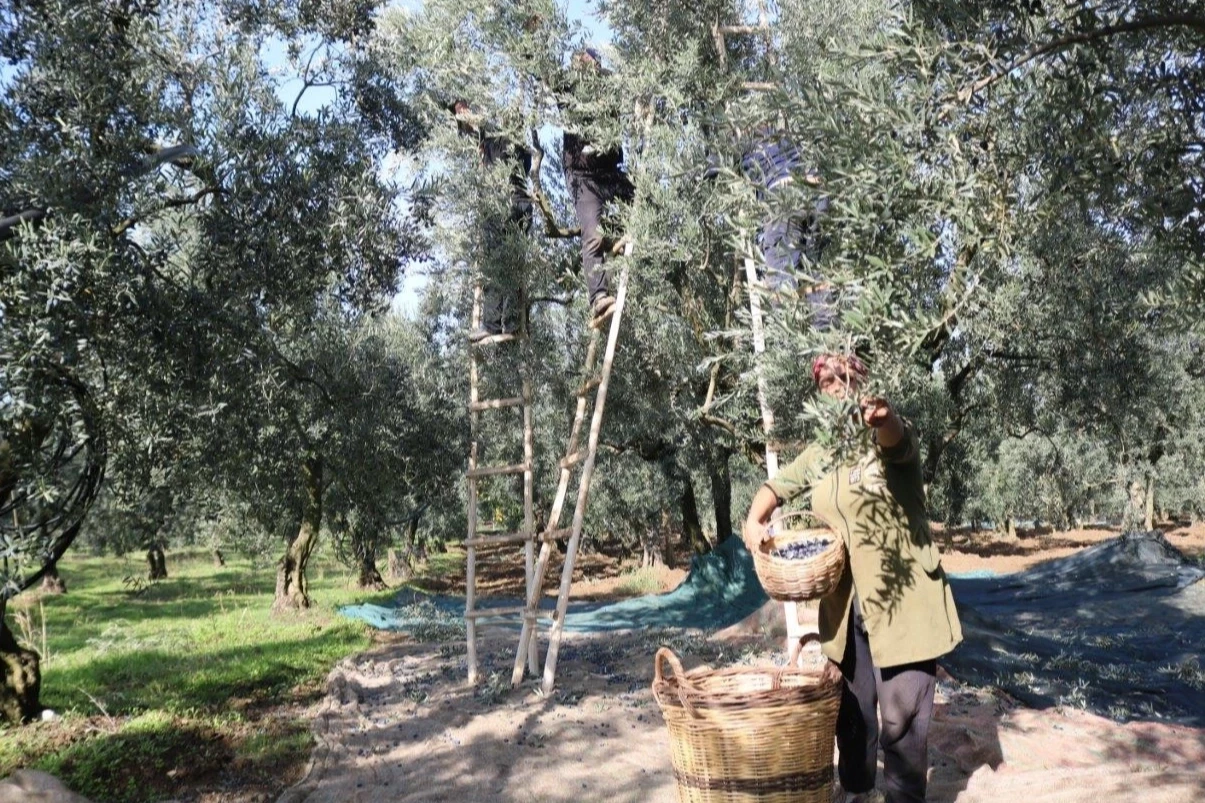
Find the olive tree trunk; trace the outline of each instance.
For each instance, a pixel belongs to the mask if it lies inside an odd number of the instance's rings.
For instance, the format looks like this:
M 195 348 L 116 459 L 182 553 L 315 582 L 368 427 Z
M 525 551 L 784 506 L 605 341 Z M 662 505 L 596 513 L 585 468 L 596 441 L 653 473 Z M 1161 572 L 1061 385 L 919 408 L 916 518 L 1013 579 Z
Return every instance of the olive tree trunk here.
M 57 563 L 51 563 L 46 567 L 41 584 L 40 590 L 43 594 L 54 595 L 67 594 L 67 588 L 64 580 L 59 573 L 57 569 Z
M 709 474 L 716 525 L 716 544 L 721 543 L 733 534 L 732 521 L 732 494 L 730 464 L 729 466 L 731 451 L 719 447 L 711 457 L 709 467 Z
M 684 542 L 694 554 L 704 554 L 710 551 L 711 545 L 708 541 L 702 527 L 692 481 L 689 473 L 684 471 L 680 475 L 683 484 L 683 488 L 680 500 L 680 510 L 683 529 Z
M 405 581 L 411 579 L 413 573 L 408 560 L 400 556 L 395 548 L 390 548 L 387 552 L 387 575 L 390 580 L 399 581 Z
M 389 587 L 385 582 L 375 564 L 375 559 L 366 556 L 360 560 L 359 574 L 358 581 L 359 588 L 367 590 L 383 590 Z
M 641 551 L 641 568 L 650 568 L 668 564 L 667 547 L 670 547 L 669 528 L 670 520 L 669 511 L 663 508 L 660 512 L 660 520 L 659 525 L 650 518 L 641 529 L 640 541 Z
M 1147 476 L 1145 495 L 1144 528 L 1148 532 L 1155 529 L 1155 477 L 1153 471 Z
M 148 567 L 148 580 L 155 581 L 165 579 L 168 577 L 163 549 L 159 545 L 149 547 L 146 556 Z
M 303 486 L 303 506 L 301 523 L 295 536 L 291 539 L 279 564 L 275 594 L 272 611 L 302 610 L 310 606 L 306 569 L 318 536 L 322 511 L 322 484 L 323 464 L 321 458 L 311 456 L 304 460 L 301 467 L 301 475 Z
M 0 720 L 14 725 L 36 718 L 42 710 L 39 699 L 41 678 L 38 653 L 19 646 L 5 619 L 6 602 L 0 600 Z

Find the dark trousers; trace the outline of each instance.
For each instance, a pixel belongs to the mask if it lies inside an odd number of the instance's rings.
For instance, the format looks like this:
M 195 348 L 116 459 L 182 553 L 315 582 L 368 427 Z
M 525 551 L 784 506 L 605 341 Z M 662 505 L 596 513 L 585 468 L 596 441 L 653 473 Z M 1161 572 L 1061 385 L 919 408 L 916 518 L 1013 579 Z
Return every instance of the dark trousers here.
M 517 294 L 515 290 L 501 285 L 496 277 L 486 276 L 483 286 L 482 326 L 492 333 L 502 332 L 503 328 L 514 324 L 517 310 Z M 489 241 L 496 248 L 501 249 L 507 236 L 516 229 L 522 234 L 526 234 L 530 231 L 532 222 L 532 201 L 525 197 L 516 196 L 511 199 L 509 217 L 501 226 L 496 223 L 488 224 Z
M 820 232 L 820 221 L 829 209 L 828 198 L 821 198 L 813 213 L 806 215 L 790 214 L 784 218 L 769 218 L 763 221 L 757 232 L 757 241 L 765 260 L 766 268 L 763 280 L 767 289 L 778 296 L 793 295 L 799 291 L 796 273 L 805 258 L 814 265 L 819 260 L 825 241 Z M 824 332 L 834 324 L 835 312 L 831 291 L 813 288 L 802 294 L 811 314 L 813 327 Z
M 936 661 L 932 660 L 880 669 L 874 666 L 867 635 L 856 602 L 851 609 L 846 649 L 840 667 L 845 683 L 837 722 L 838 772 L 843 789 L 852 793 L 868 792 L 875 787 L 877 747 L 884 751 L 884 788 L 888 803 L 924 803 L 928 765 L 927 740 L 934 702 Z
M 565 168 L 566 183 L 573 200 L 578 224 L 581 230 L 581 244 L 582 264 L 586 279 L 591 303 L 608 293 L 608 277 L 605 268 L 606 257 L 601 228 L 601 218 L 604 207 L 609 201 L 617 199 L 627 202 L 631 201 L 634 193 L 634 187 L 622 172 L 593 172 Z

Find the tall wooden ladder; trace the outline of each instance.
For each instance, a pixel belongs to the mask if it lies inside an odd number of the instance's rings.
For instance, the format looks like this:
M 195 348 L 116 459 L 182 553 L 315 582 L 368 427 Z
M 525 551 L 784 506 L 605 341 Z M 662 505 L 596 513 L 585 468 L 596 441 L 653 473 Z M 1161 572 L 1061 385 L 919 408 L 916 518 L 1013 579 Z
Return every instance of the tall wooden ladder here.
M 479 548 L 522 544 L 524 548 L 526 592 L 529 599 L 534 587 L 534 529 L 533 489 L 534 449 L 531 378 L 523 354 L 519 358 L 521 387 L 519 396 L 481 400 L 479 388 L 484 354 L 495 347 L 511 344 L 525 350 L 528 340 L 527 306 L 525 292 L 518 293 L 518 324 L 515 332 L 489 336 L 469 346 L 470 380 L 468 410 L 470 415 L 471 439 L 466 477 L 468 497 L 466 553 L 466 619 L 468 680 L 472 684 L 478 682 L 479 670 L 477 651 L 477 622 L 478 618 L 525 614 L 527 606 L 507 608 L 477 608 L 477 552 Z M 523 474 L 523 525 L 517 532 L 500 532 L 498 528 L 482 525 L 479 513 L 478 482 L 484 478 Z M 481 414 L 521 407 L 523 427 L 523 459 L 520 463 L 479 466 L 481 455 L 479 440 Z M 478 329 L 482 323 L 483 292 L 479 282 L 475 287 L 470 329 Z M 527 655 L 532 673 L 538 670 L 538 656 L 534 640 Z
M 748 291 L 758 399 L 763 431 L 766 441 L 765 455 L 767 478 L 772 480 L 779 470 L 778 455 L 772 440 L 774 413 L 768 401 L 767 386 L 762 359 L 765 348 L 765 334 L 762 301 L 764 291 L 753 259 L 746 257 L 742 261 Z M 772 40 L 773 29 L 770 24 L 766 0 L 758 0 L 758 21 L 756 25 L 713 25 L 712 33 L 721 64 L 727 68 L 726 37 L 736 35 L 759 35 L 765 39 L 768 54 L 773 59 Z M 786 649 L 789 655 L 792 646 L 798 644 L 805 631 L 798 618 L 798 603 L 784 602 L 784 617 L 786 624 Z M 750 92 L 767 91 L 776 87 L 771 82 L 742 82 L 742 89 Z M 746 253 L 751 253 L 749 231 L 740 231 L 740 239 Z
M 552 555 L 553 542 L 568 535 L 555 611 L 550 627 L 548 649 L 543 669 L 542 688 L 546 694 L 552 691 L 575 561 L 580 542 L 597 452 L 609 382 L 618 340 L 628 281 L 628 266 L 625 260 L 619 276 L 616 300 L 608 316 L 592 322 L 583 375 L 585 379 L 577 390 L 575 411 L 565 455 L 559 462 L 559 479 L 556 493 L 545 531 L 540 535 L 541 547 L 534 571 L 534 581 L 528 584 L 527 602 L 512 674 L 512 685 L 518 686 L 524 678 L 524 657 L 528 656 L 528 666 L 535 651 L 538 610 L 544 581 Z M 560 528 L 571 479 L 580 466 L 576 500 L 570 527 Z M 581 434 L 592 392 L 594 400 L 586 442 L 582 443 Z M 607 333 L 601 368 L 596 371 L 604 326 Z M 624 256 L 631 256 L 630 242 L 624 249 Z

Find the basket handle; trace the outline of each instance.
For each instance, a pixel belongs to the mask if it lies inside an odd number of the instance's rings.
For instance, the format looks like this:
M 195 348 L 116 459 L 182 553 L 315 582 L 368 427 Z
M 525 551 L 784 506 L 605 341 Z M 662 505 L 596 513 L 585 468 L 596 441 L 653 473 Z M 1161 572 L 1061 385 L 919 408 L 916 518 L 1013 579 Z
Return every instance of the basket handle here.
M 799 641 L 793 644 L 790 649 L 787 663 L 783 666 L 775 668 L 772 674 L 771 690 L 778 691 L 781 687 L 781 681 L 783 672 L 798 665 L 801 669 L 800 661 L 802 657 L 802 648 L 811 642 L 820 640 L 819 633 L 808 633 L 800 637 Z
M 780 525 L 784 521 L 790 518 L 805 516 L 811 517 L 828 529 L 835 530 L 831 523 L 811 509 L 800 509 L 802 510 L 784 511 L 770 518 L 768 524 L 772 526 Z
M 801 661 L 803 649 L 807 644 L 820 641 L 820 637 L 818 633 L 806 633 L 796 643 L 792 644 L 788 659 L 788 666 L 797 666 L 802 669 Z
M 669 662 L 674 679 L 680 684 L 683 681 L 684 671 L 680 661 L 674 652 L 669 647 L 661 647 L 655 655 L 654 664 L 654 681 L 660 683 L 664 681 L 663 668 L 662 670 L 663 662 Z
M 660 647 L 655 655 L 654 662 L 654 690 L 660 704 L 661 700 L 656 691 L 659 684 L 664 683 L 663 663 L 668 663 L 677 686 L 677 694 L 679 702 L 693 718 L 698 718 L 698 714 L 694 707 L 685 694 L 686 676 L 680 661 L 674 652 L 669 647 Z

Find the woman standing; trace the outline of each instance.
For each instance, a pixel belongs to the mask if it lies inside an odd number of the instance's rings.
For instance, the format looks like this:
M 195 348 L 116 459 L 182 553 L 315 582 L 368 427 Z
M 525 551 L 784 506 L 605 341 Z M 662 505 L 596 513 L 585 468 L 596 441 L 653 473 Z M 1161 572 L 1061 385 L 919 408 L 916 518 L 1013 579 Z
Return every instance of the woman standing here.
M 872 430 L 872 445 L 865 453 L 833 465 L 825 450 L 814 444 L 756 493 L 745 524 L 744 538 L 751 551 L 769 536 L 766 527 L 775 508 L 799 496 L 809 493 L 813 512 L 837 531 L 848 550 L 848 565 L 834 592 L 820 601 L 819 624 L 822 650 L 830 662 L 826 671 L 839 671 L 845 684 L 837 723 L 838 773 L 848 803 L 874 801 L 877 747 L 884 749 L 884 786 L 888 803 L 924 802 L 928 767 L 927 736 L 933 709 L 937 660 L 963 639 L 952 595 L 929 529 L 916 435 L 885 398 L 861 399 L 861 421 Z M 820 392 L 842 399 L 853 397 L 868 375 L 857 357 L 832 355 L 815 360 L 812 375 Z

